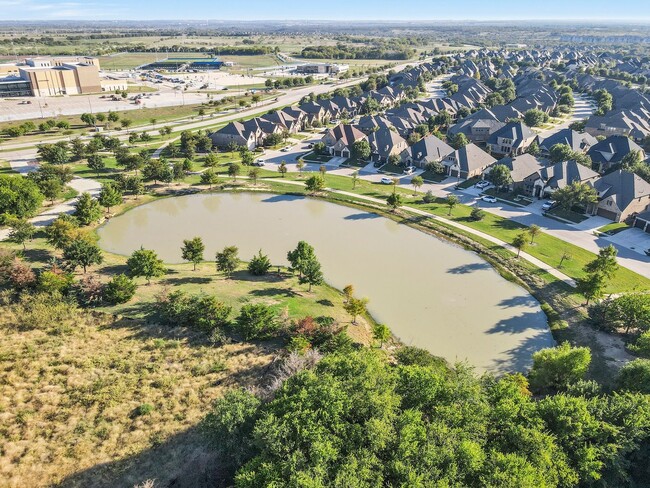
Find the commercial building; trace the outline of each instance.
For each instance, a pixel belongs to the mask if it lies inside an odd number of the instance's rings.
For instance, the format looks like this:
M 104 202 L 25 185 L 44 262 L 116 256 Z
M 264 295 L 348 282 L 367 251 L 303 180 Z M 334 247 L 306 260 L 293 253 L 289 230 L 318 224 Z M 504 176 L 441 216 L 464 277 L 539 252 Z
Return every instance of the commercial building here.
M 314 63 L 310 64 L 297 65 L 296 69 L 296 73 L 307 74 L 324 74 L 335 75 L 348 69 L 348 65 L 344 65 L 325 63 Z
M 42 57 L 26 59 L 24 62 L 11 65 L 3 65 L 3 72 L 8 75 L 0 79 L 0 95 L 7 97 L 24 96 L 46 96 L 69 95 L 101 92 L 102 88 L 99 75 L 99 63 L 96 58 L 86 57 Z

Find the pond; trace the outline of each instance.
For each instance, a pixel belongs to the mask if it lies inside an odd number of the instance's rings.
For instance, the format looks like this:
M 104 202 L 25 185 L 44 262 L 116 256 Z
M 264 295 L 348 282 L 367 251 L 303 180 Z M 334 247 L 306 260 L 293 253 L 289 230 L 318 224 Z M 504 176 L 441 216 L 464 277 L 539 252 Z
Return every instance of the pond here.
M 182 262 L 180 251 L 183 239 L 201 236 L 206 246 L 205 258 L 213 261 L 215 252 L 227 245 L 237 245 L 241 259 L 248 260 L 261 248 L 275 264 L 287 265 L 286 254 L 302 239 L 314 246 L 327 282 L 340 290 L 349 283 L 354 285 L 357 296 L 369 298 L 369 311 L 377 321 L 386 324 L 403 343 L 424 348 L 453 362 L 466 360 L 478 370 L 499 373 L 524 370 L 530 366 L 532 352 L 554 344 L 545 316 L 536 300 L 522 288 L 504 279 L 487 263 L 475 254 L 409 227 L 369 212 L 306 197 L 253 193 L 222 193 L 193 195 L 163 199 L 136 208 L 112 220 L 99 229 L 101 248 L 114 253 L 127 255 L 141 246 L 154 250 L 168 263 Z

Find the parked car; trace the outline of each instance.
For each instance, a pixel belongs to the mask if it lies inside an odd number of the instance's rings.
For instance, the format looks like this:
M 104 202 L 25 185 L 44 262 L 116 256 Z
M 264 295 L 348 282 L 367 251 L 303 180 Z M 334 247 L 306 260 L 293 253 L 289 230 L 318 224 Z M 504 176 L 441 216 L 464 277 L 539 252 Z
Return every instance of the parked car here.
M 476 188 L 482 189 L 487 187 L 491 184 L 489 182 L 485 180 L 478 181 L 475 186 L 477 187 Z
M 290 150 L 290 146 L 286 146 L 280 150 L 283 152 L 288 152 Z
M 487 195 L 485 195 L 480 198 L 485 202 L 490 203 L 496 203 L 497 201 L 497 199 L 493 196 Z
M 381 161 L 377 161 L 373 163 L 373 167 L 378 168 L 382 166 L 383 166 L 384 163 L 380 162 Z
M 393 182 L 392 178 L 386 177 L 382 177 L 380 181 L 381 184 L 393 184 Z
M 314 147 L 314 143 L 309 143 L 307 147 L 310 149 L 312 149 Z
M 264 160 L 260 159 L 258 159 L 251 165 L 256 166 L 260 167 L 264 166 Z
M 408 166 L 404 169 L 403 173 L 406 175 L 410 175 L 414 173 L 416 169 L 415 166 Z
M 552 201 L 545 202 L 541 207 L 543 211 L 548 211 L 554 208 L 557 204 L 556 202 L 551 200 Z

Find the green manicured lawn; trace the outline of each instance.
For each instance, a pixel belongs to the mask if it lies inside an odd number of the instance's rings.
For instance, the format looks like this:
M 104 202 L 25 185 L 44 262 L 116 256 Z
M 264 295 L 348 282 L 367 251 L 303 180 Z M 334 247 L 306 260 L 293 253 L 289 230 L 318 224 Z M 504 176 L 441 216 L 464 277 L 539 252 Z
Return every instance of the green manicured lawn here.
M 365 167 L 369 162 L 370 161 L 365 161 L 354 158 L 348 158 L 343 164 L 343 165 L 352 167 L 361 168 Z
M 559 207 L 555 208 L 546 213 L 574 223 L 579 223 L 587 219 L 588 217 L 572 210 L 566 210 Z
M 523 207 L 531 203 L 522 199 L 516 199 L 518 198 L 517 194 L 510 192 L 502 191 L 498 191 L 494 188 L 490 188 L 483 192 L 483 193 L 494 196 L 499 199 L 504 200 L 513 204 L 514 205 Z
M 321 162 L 325 163 L 329 162 L 332 158 L 332 156 L 325 154 L 317 154 L 313 152 L 311 152 L 306 154 L 301 158 L 307 162 Z
M 626 223 L 622 222 L 613 222 L 597 229 L 598 232 L 605 233 L 609 235 L 614 235 L 622 231 L 630 228 Z
M 457 185 L 457 186 L 462 189 L 466 189 L 471 187 L 475 185 L 479 180 L 480 182 L 480 178 L 476 177 L 474 177 L 461 182 Z
M 445 180 L 448 176 L 444 173 L 438 173 L 430 171 L 426 171 L 420 175 L 426 181 L 432 182 L 439 183 Z
M 397 174 L 402 175 L 404 171 L 404 167 L 393 164 L 391 163 L 387 163 L 380 167 L 379 171 L 384 173 L 393 174 Z

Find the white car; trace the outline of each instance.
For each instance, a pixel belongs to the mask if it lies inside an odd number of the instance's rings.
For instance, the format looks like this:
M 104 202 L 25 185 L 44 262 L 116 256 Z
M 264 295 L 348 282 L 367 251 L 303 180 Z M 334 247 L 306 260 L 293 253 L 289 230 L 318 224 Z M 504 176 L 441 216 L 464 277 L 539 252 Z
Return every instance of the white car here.
M 497 199 L 493 196 L 487 195 L 485 195 L 480 198 L 485 202 L 490 203 L 496 203 L 497 201 Z
M 487 181 L 483 180 L 478 182 L 477 182 L 475 186 L 480 189 L 485 188 L 491 184 Z
M 410 166 L 406 167 L 403 173 L 406 175 L 410 175 L 414 173 L 416 169 L 414 166 Z
M 253 166 L 257 166 L 260 167 L 264 166 L 264 160 L 260 159 L 259 159 L 252 163 Z
M 288 152 L 290 150 L 290 146 L 287 146 L 283 148 L 280 150 L 283 152 Z
M 392 185 L 393 183 L 393 179 L 388 177 L 382 177 L 380 181 L 380 183 L 384 184 L 388 184 Z
M 542 208 L 543 211 L 548 211 L 555 207 L 556 206 L 556 202 L 554 201 L 548 201 L 543 204 L 541 208 Z

